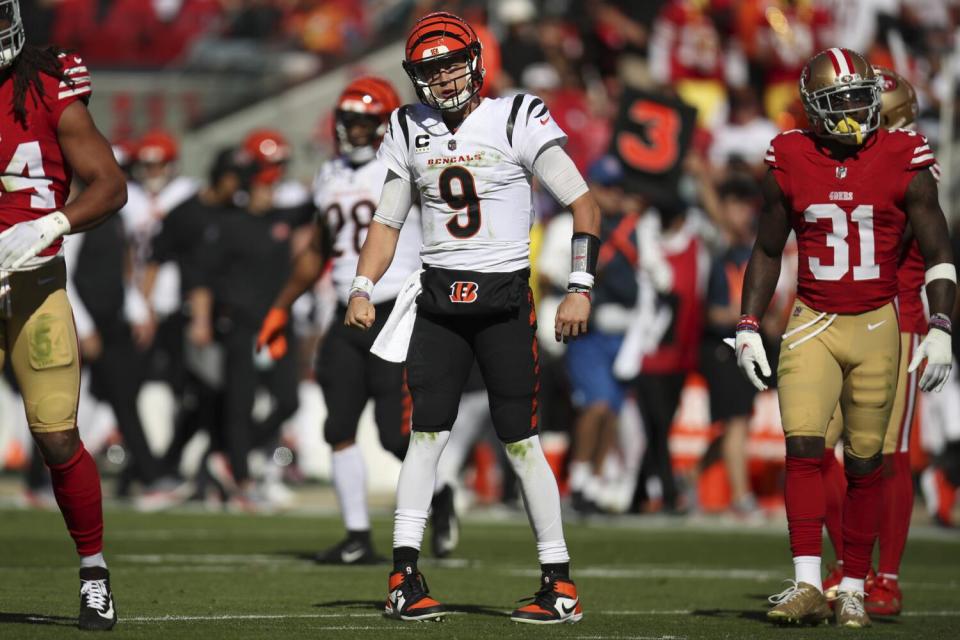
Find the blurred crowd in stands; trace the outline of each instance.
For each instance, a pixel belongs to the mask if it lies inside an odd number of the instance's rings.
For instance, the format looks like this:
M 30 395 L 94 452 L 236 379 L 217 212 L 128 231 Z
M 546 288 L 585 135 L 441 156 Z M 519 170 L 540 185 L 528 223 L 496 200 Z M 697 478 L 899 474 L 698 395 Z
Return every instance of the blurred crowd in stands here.
M 777 505 L 783 449 L 774 391 L 757 394 L 742 377 L 723 338 L 732 336 L 739 313 L 740 285 L 762 205 L 758 185 L 769 140 L 780 131 L 804 125 L 796 84 L 803 63 L 818 50 L 837 45 L 863 51 L 874 64 L 897 70 L 916 87 L 920 105 L 919 129 L 940 150 L 953 141 L 939 139 L 939 123 L 955 69 L 948 63 L 960 17 L 960 2 L 942 0 L 493 0 L 489 2 L 300 0 L 38 0 L 27 33 L 47 33 L 52 42 L 79 49 L 94 66 L 161 66 L 189 59 L 189 49 L 203 38 L 246 39 L 339 57 L 399 21 L 401 30 L 425 10 L 450 9 L 481 27 L 488 96 L 536 92 L 570 138 L 566 148 L 586 177 L 603 211 L 603 238 L 590 335 L 566 346 L 555 341 L 549 321 L 541 332 L 543 445 L 579 513 L 731 511 L 741 518 L 761 518 Z M 141 482 L 147 495 L 180 489 L 182 447 L 198 429 L 210 432 L 209 449 L 199 474 L 224 497 L 254 508 L 287 500 L 283 483 L 297 482 L 296 448 L 283 425 L 298 412 L 297 384 L 310 384 L 310 360 L 335 303 L 323 281 L 299 306 L 290 363 L 255 363 L 252 347 L 255 330 L 289 271 L 289 257 L 304 240 L 314 215 L 309 188 L 284 178 L 290 143 L 274 132 L 260 131 L 220 154 L 203 180 L 177 175 L 177 140 L 155 131 L 119 152 L 131 175 L 129 203 L 112 227 L 88 233 L 74 259 L 74 294 L 88 309 L 77 313 L 84 355 L 92 364 L 91 393 L 112 408 L 129 457 L 120 494 Z M 924 396 L 913 459 L 932 517 L 947 525 L 960 475 L 960 436 L 954 423 L 960 409 L 960 381 L 943 397 Z M 566 286 L 572 220 L 541 192 L 533 241 L 534 284 L 541 318 L 551 317 Z M 144 440 L 135 403 L 139 385 L 152 379 L 167 386 L 178 416 L 170 451 L 158 458 Z M 484 435 L 469 463 L 468 483 L 479 501 L 518 500 L 506 465 L 497 465 L 495 439 Z M 762 328 L 773 355 L 792 306 L 794 268 L 787 257 L 775 303 Z M 230 469 L 223 454 L 235 446 L 255 453 L 250 469 Z M 110 301 L 98 291 L 111 269 L 123 274 Z

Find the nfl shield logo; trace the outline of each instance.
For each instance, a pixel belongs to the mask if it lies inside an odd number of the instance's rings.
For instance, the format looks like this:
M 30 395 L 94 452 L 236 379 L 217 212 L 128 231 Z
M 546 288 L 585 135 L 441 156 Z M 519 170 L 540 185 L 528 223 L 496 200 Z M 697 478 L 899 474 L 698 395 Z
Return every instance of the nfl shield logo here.
M 847 168 L 845 167 L 836 167 L 836 175 L 837 179 L 844 179 L 847 174 Z
M 452 139 L 448 141 L 448 150 L 453 151 L 455 151 L 457 147 L 457 144 L 455 140 Z

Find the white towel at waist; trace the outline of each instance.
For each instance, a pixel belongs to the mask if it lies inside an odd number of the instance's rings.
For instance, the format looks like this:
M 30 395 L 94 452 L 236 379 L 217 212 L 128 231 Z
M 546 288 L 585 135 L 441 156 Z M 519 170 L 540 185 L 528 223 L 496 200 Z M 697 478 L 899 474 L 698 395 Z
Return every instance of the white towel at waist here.
M 393 308 L 386 322 L 371 347 L 371 353 L 389 362 L 403 363 L 406 359 L 410 340 L 416 318 L 417 307 L 416 300 L 422 289 L 420 276 L 422 268 L 410 274 L 402 285 Z

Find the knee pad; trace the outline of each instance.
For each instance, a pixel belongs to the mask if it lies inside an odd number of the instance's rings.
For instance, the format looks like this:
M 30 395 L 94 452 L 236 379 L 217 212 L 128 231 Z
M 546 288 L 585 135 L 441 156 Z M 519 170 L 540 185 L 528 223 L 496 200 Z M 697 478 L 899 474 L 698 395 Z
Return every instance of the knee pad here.
M 879 429 L 872 432 L 847 432 L 844 447 L 845 459 L 863 460 L 877 458 L 881 457 L 885 430 Z
M 358 424 L 355 422 L 350 423 L 342 419 L 336 419 L 332 415 L 328 415 L 324 425 L 324 439 L 329 445 L 333 446 L 349 440 L 355 440 Z
M 459 408 L 459 395 L 417 391 L 412 389 L 413 405 L 412 422 L 414 431 L 431 432 L 449 431 L 456 420 Z
M 508 397 L 500 395 L 490 394 L 489 399 L 490 410 L 493 424 L 498 437 L 504 444 L 510 444 L 527 438 L 538 433 L 538 405 L 536 396 L 530 396 Z

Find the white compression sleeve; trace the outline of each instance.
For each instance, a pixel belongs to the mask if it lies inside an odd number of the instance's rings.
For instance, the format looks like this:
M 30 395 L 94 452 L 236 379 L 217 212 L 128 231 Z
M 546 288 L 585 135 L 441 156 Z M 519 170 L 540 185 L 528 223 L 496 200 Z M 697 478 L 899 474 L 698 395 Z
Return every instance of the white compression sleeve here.
M 394 523 L 394 548 L 409 547 L 420 549 L 435 485 L 437 465 L 445 445 L 450 435 L 449 431 L 430 433 L 415 431 L 411 435 L 409 446 L 401 468 L 397 489 L 397 498 Z
M 411 185 L 409 181 L 388 170 L 377 208 L 374 214 L 374 220 L 391 227 L 398 229 L 402 227 L 412 205 Z
M 571 159 L 559 144 L 549 144 L 542 150 L 533 163 L 533 172 L 562 205 L 567 206 L 588 191 L 588 187 Z
M 565 563 L 570 561 L 563 533 L 560 499 L 556 480 L 543 452 L 538 434 L 525 439 L 505 446 L 507 456 L 520 482 L 525 507 L 537 541 L 538 559 L 541 564 Z

